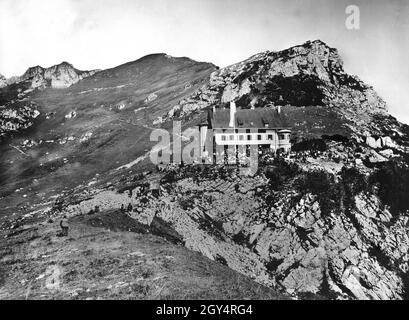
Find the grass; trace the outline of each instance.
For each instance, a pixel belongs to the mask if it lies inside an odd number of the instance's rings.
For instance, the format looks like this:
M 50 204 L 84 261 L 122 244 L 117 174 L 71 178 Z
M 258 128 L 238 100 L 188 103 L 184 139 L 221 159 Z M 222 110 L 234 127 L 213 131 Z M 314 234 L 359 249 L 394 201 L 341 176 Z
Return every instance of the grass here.
M 182 246 L 174 244 L 161 237 L 150 234 L 141 234 L 139 229 L 128 230 L 128 223 L 134 223 L 121 216 L 119 212 L 104 212 L 99 215 L 76 217 L 70 220 L 69 238 L 60 238 L 56 236 L 58 229 L 58 222 L 37 224 L 35 228 L 29 228 L 24 232 L 9 236 L 0 246 L 2 278 L 0 299 L 157 299 L 286 299 L 287 297 L 254 282 L 250 279 L 226 267 Z M 106 222 L 101 225 L 95 223 L 99 219 Z M 1 230 L 2 237 L 6 234 Z
M 0 207 L 3 215 L 15 212 L 15 207 L 31 206 L 59 193 L 65 188 L 72 188 L 87 181 L 99 173 L 103 173 L 127 163 L 141 156 L 156 143 L 149 140 L 152 122 L 157 117 L 165 113 L 182 99 L 190 94 L 206 81 L 209 75 L 215 68 L 212 64 L 196 62 L 186 58 L 169 59 L 163 54 L 148 56 L 112 69 L 102 71 L 66 89 L 47 89 L 32 93 L 27 99 L 36 103 L 41 114 L 36 120 L 34 125 L 22 134 L 0 145 Z M 21 148 L 26 154 L 21 153 L 9 145 L 19 146 L 26 139 L 37 141 L 54 140 L 54 143 L 43 143 L 30 148 Z M 57 140 L 73 135 L 77 140 L 60 145 Z M 143 102 L 150 93 L 156 93 L 158 98 L 148 103 Z M 16 93 L 17 88 L 13 87 L 7 88 L 7 100 Z M 82 143 L 78 140 L 88 132 L 92 132 L 92 137 L 87 141 Z M 65 119 L 65 115 L 75 109 L 77 116 L 71 119 Z M 52 112 L 56 113 L 52 119 L 46 119 L 45 115 Z M 117 109 L 120 104 L 125 104 L 124 110 Z M 18 188 L 23 188 L 22 193 L 14 193 Z M 62 160 L 68 158 L 67 164 Z M 188 83 L 191 87 L 185 88 Z

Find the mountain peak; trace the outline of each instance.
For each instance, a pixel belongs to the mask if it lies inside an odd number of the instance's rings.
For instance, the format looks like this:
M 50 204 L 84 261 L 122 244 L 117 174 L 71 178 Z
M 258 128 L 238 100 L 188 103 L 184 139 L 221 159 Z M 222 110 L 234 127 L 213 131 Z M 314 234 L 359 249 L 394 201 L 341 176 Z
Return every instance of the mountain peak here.
M 33 77 L 40 74 L 44 73 L 44 68 L 38 65 L 37 66 L 29 67 L 26 71 L 22 76 L 21 78 L 26 79 Z
M 337 50 L 320 40 L 314 40 L 280 51 L 268 51 L 257 54 L 243 61 L 219 70 L 212 73 L 209 84 L 180 103 L 167 113 L 164 119 L 188 115 L 197 109 L 209 107 L 227 106 L 233 100 L 239 108 L 253 108 L 269 106 L 279 106 L 323 108 L 327 111 L 336 109 L 339 115 L 354 122 L 351 126 L 356 133 L 371 130 L 370 116 L 380 114 L 385 115 L 387 111 L 386 104 L 371 87 L 367 85 L 356 76 L 347 74 L 343 68 L 343 61 Z
M 7 84 L 7 80 L 1 73 L 0 75 L 0 88 L 5 87 Z
M 26 72 L 21 76 L 14 79 L 7 84 L 22 82 L 23 81 L 27 81 L 31 82 L 31 88 L 43 88 L 47 87 L 58 88 L 64 88 L 68 87 L 84 78 L 92 75 L 96 72 L 95 70 L 89 71 L 82 71 L 75 69 L 71 63 L 64 61 L 59 64 L 55 65 L 48 68 L 44 68 L 38 65 L 28 68 Z
M 64 68 L 75 69 L 73 65 L 73 64 L 70 63 L 66 61 L 64 61 L 59 64 L 52 66 L 46 69 L 51 69 L 56 68 L 54 69 Z
M 327 44 L 321 40 L 317 39 L 318 40 L 309 40 L 302 44 L 291 47 L 285 50 L 280 51 L 281 55 L 289 55 L 290 57 L 297 54 L 304 55 L 310 53 L 321 57 L 325 59 L 330 59 L 342 66 L 343 62 L 336 48 L 331 47 Z
M 70 63 L 66 61 L 61 62 L 59 65 L 62 66 L 72 66 L 70 67 L 74 66 Z
M 304 43 L 304 45 L 322 46 L 329 48 L 332 48 L 323 41 L 319 39 L 314 39 L 316 40 L 309 40 Z

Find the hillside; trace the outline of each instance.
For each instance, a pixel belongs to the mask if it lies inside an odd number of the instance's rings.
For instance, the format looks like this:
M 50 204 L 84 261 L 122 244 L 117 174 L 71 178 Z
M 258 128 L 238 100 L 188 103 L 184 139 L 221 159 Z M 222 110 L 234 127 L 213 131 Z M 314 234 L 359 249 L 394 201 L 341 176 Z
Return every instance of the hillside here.
M 69 238 L 57 238 L 58 221 L 27 225 L 15 229 L 0 243 L 0 299 L 117 299 L 258 299 L 289 299 L 268 288 L 257 284 L 246 277 L 183 247 L 156 235 L 149 234 L 145 228 L 119 212 L 114 211 L 99 216 L 77 217 L 70 220 L 71 230 Z M 0 232 L 3 240 L 4 232 Z
M 15 228 L 24 235 L 17 245 L 44 245 L 24 231 L 26 225 L 42 223 L 43 232 L 50 232 L 45 223 L 67 214 L 75 228 L 90 232 L 83 224 L 97 205 L 102 211 L 91 216 L 96 224 L 102 223 L 122 206 L 133 205 L 126 217 L 139 228 L 180 244 L 273 290 L 299 299 L 323 297 L 330 299 L 407 299 L 409 290 L 409 231 L 409 204 L 407 197 L 409 182 L 409 127 L 388 114 L 386 104 L 374 89 L 344 70 L 343 62 L 337 50 L 318 40 L 277 52 L 264 52 L 221 70 L 211 64 L 156 54 L 107 70 L 102 70 L 66 88 L 38 88 L 31 91 L 29 82 L 15 83 L 0 89 L 0 102 L 6 123 L 2 123 L 3 140 L 0 146 L 0 186 L 1 230 L 10 236 Z M 292 153 L 289 159 L 276 159 L 268 153 L 260 157 L 258 171 L 254 176 L 241 176 L 235 166 L 173 166 L 157 168 L 149 161 L 150 133 L 155 128 L 170 129 L 174 120 L 181 120 L 183 128 L 189 128 L 202 121 L 209 108 L 227 108 L 232 100 L 241 108 L 280 108 L 282 115 L 292 127 Z M 148 189 L 152 180 L 160 183 L 160 194 L 156 196 Z M 72 247 L 82 245 L 82 239 L 74 232 Z M 8 268 L 11 277 L 19 279 L 22 275 Z M 96 237 L 96 243 L 106 245 L 105 238 Z M 29 261 L 24 261 L 24 268 L 34 265 Z M 1 261 L 12 259 L 6 255 Z M 119 233 L 120 238 L 129 236 Z
M 96 73 L 67 88 L 43 88 L 33 90 L 27 82 L 15 83 L 0 90 L 0 125 L 0 135 L 4 136 L 0 149 L 0 178 L 2 182 L 0 189 L 0 207 L 3 212 L 9 207 L 13 210 L 17 207 L 29 206 L 43 201 L 67 188 L 73 187 L 91 178 L 97 173 L 101 173 L 130 161 L 145 153 L 152 144 L 149 140 L 150 126 L 153 119 L 185 96 L 190 94 L 205 82 L 215 67 L 207 63 L 199 63 L 187 58 L 175 58 L 162 54 L 154 54 L 114 68 Z
M 63 62 L 48 68 L 45 68 L 38 66 L 28 68 L 24 74 L 20 76 L 17 76 L 7 79 L 2 76 L 0 78 L 2 82 L 1 87 L 14 84 L 20 84 L 22 83 L 29 84 L 30 89 L 51 87 L 49 88 L 65 88 L 70 86 L 85 78 L 95 74 L 98 70 L 86 71 L 80 71 L 67 62 Z
M 374 89 L 364 83 L 356 76 L 350 75 L 344 71 L 343 62 L 337 50 L 317 39 L 279 52 L 264 52 L 253 56 L 248 59 L 217 71 L 213 72 L 207 85 L 182 101 L 166 114 L 159 118 L 158 123 L 171 119 L 194 117 L 201 110 L 211 107 L 228 107 L 230 101 L 235 100 L 237 107 L 243 108 L 273 106 L 282 106 L 282 110 L 286 114 L 295 134 L 294 139 L 322 137 L 320 135 L 330 135 L 339 134 L 356 139 L 366 136 L 384 136 L 391 135 L 407 145 L 408 137 L 408 126 L 401 124 L 387 113 L 387 107 L 382 98 L 378 96 Z M 383 117 L 382 121 L 376 120 Z

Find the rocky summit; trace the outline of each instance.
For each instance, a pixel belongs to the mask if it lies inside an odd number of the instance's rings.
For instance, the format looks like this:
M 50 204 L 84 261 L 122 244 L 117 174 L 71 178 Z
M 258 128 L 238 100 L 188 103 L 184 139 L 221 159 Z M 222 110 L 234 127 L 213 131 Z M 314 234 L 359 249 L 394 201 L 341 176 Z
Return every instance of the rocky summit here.
M 221 70 L 212 64 L 161 54 L 153 54 L 111 69 L 82 73 L 66 63 L 46 69 L 39 67 L 30 68 L 22 77 L 0 88 L 0 180 L 0 268 L 0 297 L 17 297 L 28 290 L 33 297 L 49 297 L 51 290 L 63 297 L 128 297 L 138 287 L 138 298 L 156 297 L 164 285 L 167 297 L 181 297 L 181 280 L 173 277 L 170 283 L 164 278 L 182 271 L 172 256 L 187 262 L 191 287 L 197 282 L 199 290 L 187 297 L 207 297 L 208 287 L 194 277 L 213 274 L 212 284 L 223 278 L 227 292 L 219 297 L 231 297 L 231 292 L 257 291 L 270 298 L 315 299 L 407 299 L 409 292 L 409 157 L 409 127 L 388 114 L 386 104 L 373 88 L 345 72 L 342 59 L 336 49 L 316 39 L 278 52 L 263 52 Z M 191 164 L 154 166 L 149 159 L 150 150 L 157 143 L 149 138 L 154 129 L 172 130 L 172 120 L 180 120 L 184 131 L 202 122 L 208 111 L 215 108 L 227 109 L 233 100 L 240 109 L 272 108 L 279 111 L 292 129 L 290 157 L 283 158 L 267 153 L 260 154 L 257 173 L 243 177 L 236 166 Z M 70 238 L 56 238 L 57 223 L 65 214 L 71 226 Z M 236 291 L 233 283 L 222 276 L 228 270 L 246 280 Z M 138 259 L 155 266 L 155 275 L 140 270 Z M 112 279 L 121 280 L 121 284 L 110 282 L 106 265 L 118 266 Z M 137 278 L 129 277 L 124 265 L 141 274 Z M 131 250 L 133 241 L 145 250 Z M 90 276 L 97 285 L 93 287 L 86 281 Z M 91 237 L 93 246 L 86 244 L 84 237 Z M 104 258 L 96 259 L 95 251 L 102 252 Z M 195 260 L 207 268 L 197 267 Z M 76 257 L 72 261 L 63 256 Z
M 29 101 L 25 96 L 36 90 L 43 90 L 47 88 L 61 89 L 69 87 L 79 81 L 96 73 L 96 70 L 88 71 L 81 71 L 76 69 L 70 64 L 65 61 L 60 64 L 47 68 L 43 68 L 39 66 L 31 67 L 21 76 L 18 76 L 7 79 L 0 74 L 0 89 L 3 89 L 0 95 L 0 139 L 11 133 L 17 134 L 22 130 L 32 126 L 35 119 L 40 113 L 33 101 Z
M 5 87 L 7 84 L 7 80 L 1 73 L 0 75 L 0 88 Z
M 347 74 L 343 68 L 343 62 L 337 50 L 317 39 L 279 52 L 265 52 L 255 55 L 244 61 L 216 71 L 212 73 L 208 84 L 186 99 L 181 101 L 164 116 L 156 120 L 159 122 L 188 115 L 199 110 L 214 106 L 217 108 L 227 106 L 230 101 L 236 101 L 237 106 L 242 108 L 272 106 L 283 106 L 283 111 L 291 112 L 295 107 L 308 113 L 324 107 L 326 112 L 334 113 L 342 122 L 342 126 L 352 134 L 358 135 L 365 134 L 381 134 L 384 128 L 375 124 L 372 117 L 387 116 L 387 108 L 385 103 L 371 87 L 363 83 L 358 77 Z M 302 125 L 294 123 L 296 129 Z
M 62 62 L 62 63 L 48 68 L 44 68 L 40 66 L 31 67 L 21 76 L 13 79 L 11 83 L 16 83 L 20 82 L 27 81 L 31 83 L 31 88 L 43 88 L 47 87 L 56 88 L 65 88 L 70 86 L 85 78 L 95 74 L 96 70 L 88 71 L 81 71 L 74 68 L 73 65 L 66 62 Z

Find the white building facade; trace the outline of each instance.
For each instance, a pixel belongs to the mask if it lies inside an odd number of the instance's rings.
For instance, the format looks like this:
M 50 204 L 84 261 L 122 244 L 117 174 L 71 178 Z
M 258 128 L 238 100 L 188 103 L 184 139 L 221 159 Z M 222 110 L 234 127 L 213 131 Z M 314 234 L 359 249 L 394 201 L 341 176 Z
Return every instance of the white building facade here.
M 237 110 L 234 102 L 232 102 L 229 109 L 214 109 L 209 112 L 207 122 L 200 125 L 200 147 L 202 151 L 206 149 L 207 142 L 207 149 L 212 145 L 213 156 L 219 150 L 227 149 L 232 147 L 243 150 L 243 146 L 252 146 L 256 145 L 263 148 L 268 148 L 275 153 L 276 152 L 288 153 L 291 148 L 290 137 L 291 131 L 279 109 L 272 108 L 244 109 Z M 209 138 L 214 142 L 209 144 Z M 210 131 L 212 137 L 208 137 Z M 206 154 L 201 156 L 208 156 L 208 151 Z

